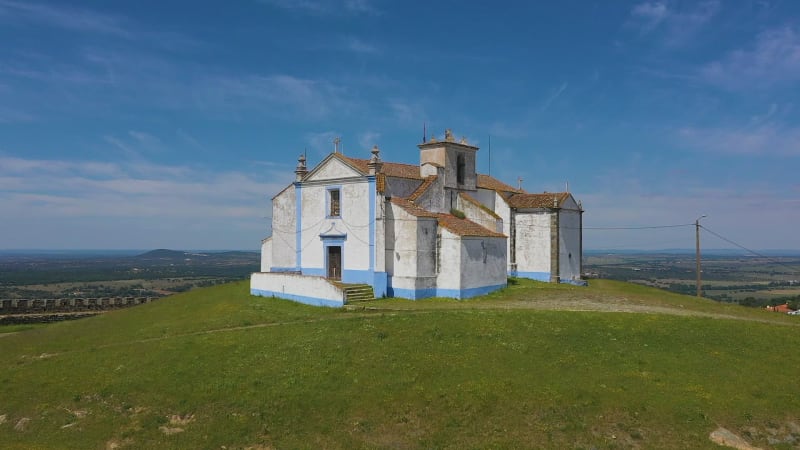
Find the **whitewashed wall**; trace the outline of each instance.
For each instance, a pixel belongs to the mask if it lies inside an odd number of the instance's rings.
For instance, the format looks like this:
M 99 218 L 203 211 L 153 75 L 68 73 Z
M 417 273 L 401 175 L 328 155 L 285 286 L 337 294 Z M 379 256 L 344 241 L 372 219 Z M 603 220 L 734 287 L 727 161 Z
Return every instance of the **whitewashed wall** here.
M 502 219 L 502 233 L 509 237 L 506 242 L 507 266 L 507 272 L 511 271 L 511 247 L 512 242 L 511 237 L 511 231 L 510 227 L 511 219 L 510 220 L 511 210 L 507 203 L 500 194 L 494 191 L 490 191 L 495 195 L 494 206 L 494 212 Z
M 397 290 L 415 291 L 419 289 L 435 288 L 435 252 L 437 223 L 435 218 L 418 218 L 408 213 L 400 206 L 389 203 L 387 207 L 386 244 L 386 270 L 391 278 L 392 287 Z
M 437 277 L 437 286 L 440 291 L 449 290 L 461 290 L 461 260 L 462 242 L 461 237 L 444 228 L 439 228 L 441 242 L 440 243 L 439 257 L 440 263 L 439 271 Z
M 250 282 L 251 294 L 268 297 L 273 296 L 308 304 L 320 306 L 340 307 L 344 305 L 344 292 L 321 277 L 317 277 L 286 273 L 252 273 Z
M 303 268 L 324 269 L 325 263 L 324 247 L 319 235 L 344 234 L 348 235 L 343 247 L 343 269 L 348 270 L 368 270 L 369 266 L 369 184 L 362 178 L 346 180 L 337 179 L 326 182 L 317 181 L 304 183 L 302 189 L 302 253 L 301 261 Z M 340 217 L 327 217 L 328 209 L 328 189 L 331 185 L 340 187 Z
M 527 212 L 518 210 L 515 216 L 516 226 L 516 259 L 518 272 L 551 272 L 550 261 L 550 212 Z
M 489 286 L 505 285 L 507 280 L 506 265 L 506 239 L 498 237 L 462 237 L 460 263 L 461 261 L 461 289 L 465 290 Z
M 559 256 L 560 276 L 562 280 L 579 280 L 581 275 L 580 271 L 581 249 L 581 215 L 577 205 L 571 198 L 562 205 L 559 220 L 559 241 L 560 251 Z
M 272 238 L 268 237 L 262 241 L 261 250 L 261 259 L 260 272 L 269 272 L 272 265 Z
M 496 232 L 503 232 L 503 224 L 502 220 L 470 201 L 459 195 L 457 208 L 464 213 L 465 217 L 489 230 Z
M 295 235 L 296 227 L 296 194 L 294 185 L 290 186 L 273 198 L 272 207 L 272 254 L 270 267 L 285 268 L 294 268 L 296 265 Z M 262 252 L 262 259 L 264 255 Z

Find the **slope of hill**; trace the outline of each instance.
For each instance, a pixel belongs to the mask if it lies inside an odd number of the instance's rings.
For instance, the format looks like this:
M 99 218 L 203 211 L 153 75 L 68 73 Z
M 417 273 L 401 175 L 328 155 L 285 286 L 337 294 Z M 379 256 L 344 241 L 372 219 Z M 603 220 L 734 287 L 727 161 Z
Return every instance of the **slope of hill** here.
M 5 448 L 537 448 L 710 448 L 709 433 L 722 425 L 757 445 L 800 442 L 800 400 L 792 391 L 800 358 L 787 344 L 800 337 L 800 320 L 626 284 L 599 280 L 587 289 L 520 281 L 504 291 L 470 301 L 375 301 L 353 311 L 313 308 L 276 299 L 249 296 L 245 282 L 192 291 L 150 304 L 81 321 L 60 323 L 0 337 L 0 381 L 0 447 Z

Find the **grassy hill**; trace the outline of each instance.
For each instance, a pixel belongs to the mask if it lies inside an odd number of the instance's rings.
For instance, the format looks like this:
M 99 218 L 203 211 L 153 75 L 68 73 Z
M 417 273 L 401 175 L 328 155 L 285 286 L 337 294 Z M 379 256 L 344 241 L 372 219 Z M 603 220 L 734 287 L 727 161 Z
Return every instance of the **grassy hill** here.
M 800 356 L 793 346 L 800 336 L 800 319 L 682 296 L 624 283 L 596 280 L 587 288 L 520 281 L 503 291 L 469 301 L 436 299 L 423 301 L 378 300 L 348 311 L 309 307 L 276 299 L 249 296 L 246 281 L 198 290 L 89 319 L 0 334 L 0 448 L 472 448 L 719 448 L 707 438 L 720 425 L 758 445 L 789 448 L 800 443 L 800 398 L 796 393 Z

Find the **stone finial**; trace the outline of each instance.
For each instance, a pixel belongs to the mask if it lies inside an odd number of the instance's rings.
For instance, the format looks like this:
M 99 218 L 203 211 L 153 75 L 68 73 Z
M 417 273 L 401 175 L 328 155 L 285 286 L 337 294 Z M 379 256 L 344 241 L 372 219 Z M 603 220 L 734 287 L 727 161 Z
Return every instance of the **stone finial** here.
M 368 163 L 369 174 L 373 175 L 377 174 L 380 170 L 382 165 L 379 154 L 380 152 L 379 148 L 376 144 L 371 151 L 372 155 Z
M 464 145 L 468 145 L 468 141 L 467 141 L 466 137 L 462 136 L 459 142 L 459 143 Z
M 428 143 L 437 143 L 438 141 L 435 135 L 431 135 L 430 140 L 429 138 Z
M 445 140 L 448 142 L 454 142 L 455 140 L 451 129 L 446 129 L 445 132 Z
M 303 177 L 307 174 L 306 159 L 304 154 L 301 154 L 298 159 L 298 163 L 295 171 L 296 177 L 296 181 L 302 181 Z

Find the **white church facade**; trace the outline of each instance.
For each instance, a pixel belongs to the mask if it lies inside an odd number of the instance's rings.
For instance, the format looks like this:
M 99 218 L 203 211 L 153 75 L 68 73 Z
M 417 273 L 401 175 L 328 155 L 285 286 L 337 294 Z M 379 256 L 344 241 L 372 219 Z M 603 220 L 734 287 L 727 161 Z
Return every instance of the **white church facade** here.
M 272 198 L 272 234 L 262 241 L 260 272 L 251 275 L 251 294 L 281 297 L 313 305 L 342 306 L 368 289 L 370 297 L 395 297 L 418 299 L 437 296 L 462 299 L 484 294 L 506 286 L 508 276 L 525 277 L 545 281 L 581 284 L 582 238 L 582 207 L 569 192 L 532 194 L 476 172 L 477 148 L 464 140 L 456 141 L 448 129 L 442 141 L 432 138 L 419 145 L 420 165 L 383 162 L 376 145 L 369 159 L 351 158 L 335 150 L 309 171 L 303 156 L 298 160 L 295 181 Z

